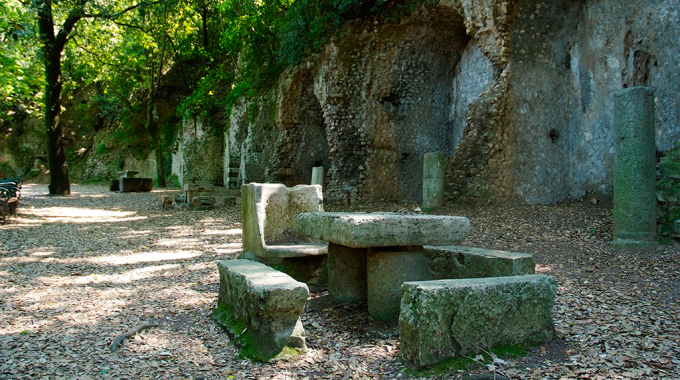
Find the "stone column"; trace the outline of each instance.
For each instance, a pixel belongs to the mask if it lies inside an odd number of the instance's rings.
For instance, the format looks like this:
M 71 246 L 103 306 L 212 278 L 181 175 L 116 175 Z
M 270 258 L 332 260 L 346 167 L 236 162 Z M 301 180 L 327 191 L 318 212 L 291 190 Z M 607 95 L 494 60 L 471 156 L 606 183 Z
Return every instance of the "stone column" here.
M 446 156 L 444 152 L 433 152 L 424 155 L 423 164 L 423 212 L 430 212 L 436 211 L 444 205 L 444 192 L 445 170 Z
M 311 185 L 319 185 L 323 186 L 324 178 L 324 168 L 321 166 L 317 167 L 312 167 L 312 172 Z
M 614 95 L 614 142 L 615 146 L 614 171 L 614 225 L 612 246 L 626 248 L 650 248 L 658 245 L 656 230 L 656 205 L 655 160 L 656 148 L 655 141 L 654 96 L 652 88 L 634 87 L 618 91 Z

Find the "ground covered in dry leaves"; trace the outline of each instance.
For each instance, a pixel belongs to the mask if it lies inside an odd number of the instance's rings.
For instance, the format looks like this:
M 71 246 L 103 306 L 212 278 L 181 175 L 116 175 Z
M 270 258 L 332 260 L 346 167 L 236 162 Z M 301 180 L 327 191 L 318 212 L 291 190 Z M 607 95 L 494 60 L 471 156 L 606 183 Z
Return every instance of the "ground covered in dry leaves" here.
M 255 364 L 238 356 L 228 337 L 211 319 L 219 284 L 215 260 L 235 258 L 241 251 L 240 207 L 234 206 L 207 211 L 165 210 L 160 208 L 162 195 L 176 195 L 177 191 L 155 191 L 151 193 L 112 193 L 102 186 L 73 186 L 73 197 L 47 197 L 45 185 L 26 185 L 17 218 L 0 229 L 0 379 L 307 379 L 422 378 L 426 374 L 407 370 L 399 359 L 399 341 L 396 327 L 377 324 L 368 318 L 365 306 L 334 306 L 325 293 L 313 294 L 302 319 L 307 332 L 308 350 L 298 358 Z M 494 368 L 482 366 L 473 372 L 480 374 L 492 370 L 511 379 L 680 379 L 680 246 L 662 246 L 652 252 L 618 252 L 608 248 L 612 224 L 610 207 L 578 203 L 559 206 L 453 207 L 442 212 L 469 217 L 473 228 L 465 245 L 534 253 L 538 272 L 554 275 L 560 283 L 554 316 L 559 338 L 550 344 L 533 348 L 525 358 L 503 358 Z M 116 354 L 111 352 L 111 343 L 122 334 L 146 322 L 158 324 L 124 341 Z M 412 211 L 417 205 L 382 204 L 353 210 Z M 432 377 L 457 379 L 467 375 L 470 371 L 452 371 Z

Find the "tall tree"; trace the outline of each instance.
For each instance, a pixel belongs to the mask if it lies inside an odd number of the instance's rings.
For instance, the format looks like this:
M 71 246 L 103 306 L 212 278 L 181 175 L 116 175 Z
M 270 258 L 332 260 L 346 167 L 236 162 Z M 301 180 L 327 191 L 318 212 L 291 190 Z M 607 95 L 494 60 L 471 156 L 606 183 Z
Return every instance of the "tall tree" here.
M 70 195 L 70 188 L 69 173 L 64 150 L 62 127 L 60 120 L 61 110 L 61 99 L 63 83 L 62 79 L 61 56 L 69 36 L 77 22 L 85 15 L 85 6 L 88 0 L 80 0 L 76 2 L 56 34 L 54 27 L 54 19 L 51 0 L 39 0 L 34 3 L 37 9 L 39 36 L 42 47 L 46 81 L 44 98 L 45 108 L 45 131 L 47 139 L 47 151 L 50 176 L 49 193 L 53 195 Z
M 70 187 L 69 172 L 65 154 L 61 120 L 61 99 L 63 86 L 62 65 L 62 54 L 67 43 L 70 39 L 77 23 L 84 18 L 92 18 L 115 19 L 147 2 L 138 3 L 118 11 L 114 11 L 91 0 L 59 1 L 60 7 L 67 7 L 64 11 L 65 17 L 55 34 L 55 19 L 52 0 L 33 0 L 32 5 L 36 10 L 40 41 L 43 55 L 45 74 L 45 92 L 44 96 L 45 114 L 45 131 L 47 139 L 47 151 L 50 176 L 49 193 L 53 195 L 70 195 Z M 89 5 L 92 12 L 86 10 Z

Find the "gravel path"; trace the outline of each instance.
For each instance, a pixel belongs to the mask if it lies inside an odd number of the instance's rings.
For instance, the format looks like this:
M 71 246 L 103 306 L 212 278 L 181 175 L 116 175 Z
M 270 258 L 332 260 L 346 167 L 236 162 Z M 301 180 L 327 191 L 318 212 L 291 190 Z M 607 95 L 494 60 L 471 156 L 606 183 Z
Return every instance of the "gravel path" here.
M 216 301 L 219 280 L 215 260 L 235 258 L 241 251 L 240 207 L 230 207 L 207 211 L 161 210 L 161 197 L 178 191 L 155 191 L 151 193 L 111 193 L 103 186 L 73 186 L 72 197 L 46 197 L 46 185 L 25 185 L 18 217 L 0 229 L 0 379 L 160 379 L 312 379 L 417 378 L 425 375 L 405 370 L 399 359 L 399 340 L 394 326 L 379 325 L 367 318 L 365 306 L 340 307 L 329 304 L 326 293 L 314 294 L 302 318 L 310 348 L 299 358 L 260 364 L 239 358 L 225 333 L 211 321 L 211 313 Z M 680 246 L 663 246 L 652 252 L 616 252 L 607 247 L 611 234 L 611 209 L 587 204 L 565 206 L 454 207 L 441 212 L 469 217 L 473 229 L 465 245 L 535 253 L 538 272 L 555 275 L 560 286 L 554 316 L 559 339 L 545 346 L 533 348 L 528 358 L 504 358 L 507 365 L 495 366 L 496 373 L 515 379 L 680 379 Z M 124 341 L 116 354 L 110 353 L 111 344 L 119 335 L 144 324 L 155 324 Z M 383 204 L 352 208 L 356 210 L 411 211 L 418 205 Z M 468 372 L 454 372 L 434 377 L 460 379 Z M 477 373 L 489 371 L 483 367 Z

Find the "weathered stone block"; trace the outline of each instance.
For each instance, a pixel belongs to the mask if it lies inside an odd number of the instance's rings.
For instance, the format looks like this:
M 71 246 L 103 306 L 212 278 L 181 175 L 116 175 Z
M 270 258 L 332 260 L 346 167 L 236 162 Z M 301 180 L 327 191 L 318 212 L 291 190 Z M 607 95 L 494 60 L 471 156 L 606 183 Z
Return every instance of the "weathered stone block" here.
M 162 199 L 162 208 L 171 208 L 173 204 L 172 197 L 168 196 L 163 196 Z
M 468 235 L 470 228 L 469 220 L 465 217 L 428 215 L 410 215 L 391 213 L 323 213 L 318 212 L 300 214 L 297 218 L 297 232 L 319 239 L 354 248 L 367 247 L 412 246 L 420 246 L 429 244 L 446 245 L 460 244 Z
M 329 243 L 328 266 L 328 282 L 329 294 L 332 300 L 337 303 L 358 303 L 367 301 L 367 266 L 366 249 L 362 248 L 353 248 L 331 243 Z
M 656 223 L 656 155 L 654 109 L 654 93 L 651 88 L 641 87 L 634 87 L 617 91 L 614 95 L 614 140 L 615 146 L 614 169 L 614 206 L 613 210 L 614 224 L 612 245 L 620 247 L 641 248 L 657 246 Z
M 150 192 L 153 188 L 153 180 L 150 178 L 139 178 L 121 177 L 119 183 L 119 192 Z
M 428 259 L 425 255 L 422 247 L 396 247 L 396 249 L 369 249 L 367 255 L 367 290 L 369 315 L 374 319 L 383 321 L 398 320 L 400 310 L 401 286 L 404 282 L 429 280 Z
M 207 196 L 194 196 L 191 200 L 190 208 L 194 210 L 207 210 L 213 208 L 216 201 L 215 197 Z
M 556 336 L 551 314 L 557 292 L 557 282 L 553 277 L 544 275 L 526 275 L 505 277 L 407 282 L 402 285 L 402 296 L 399 326 L 402 359 L 420 366 L 428 366 L 450 358 L 476 353 L 482 350 L 501 345 L 532 344 L 550 341 Z
M 215 320 L 229 330 L 234 336 L 244 356 L 257 360 L 267 360 L 279 354 L 291 339 L 309 294 L 307 286 L 285 274 L 260 263 L 247 260 L 232 260 L 217 262 L 220 278 L 220 286 L 217 308 L 214 313 Z M 298 336 L 292 340 L 300 347 L 299 330 Z
M 509 276 L 535 274 L 535 262 L 531 254 L 461 246 L 425 246 L 425 253 L 429 260 L 429 268 L 433 279 L 452 279 Z
M 423 212 L 430 212 L 436 211 L 444 205 L 445 170 L 446 168 L 446 154 L 443 152 L 426 153 L 423 158 Z

